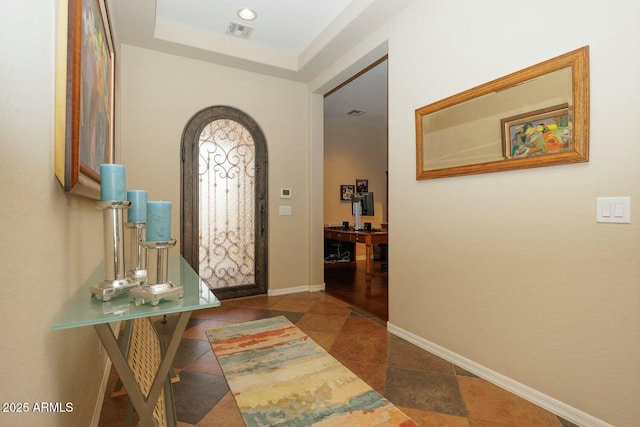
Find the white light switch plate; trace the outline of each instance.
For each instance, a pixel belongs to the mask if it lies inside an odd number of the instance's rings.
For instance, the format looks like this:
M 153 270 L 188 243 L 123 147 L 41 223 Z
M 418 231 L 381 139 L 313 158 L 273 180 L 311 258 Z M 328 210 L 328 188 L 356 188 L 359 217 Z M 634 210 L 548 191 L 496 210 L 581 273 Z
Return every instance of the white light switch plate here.
M 597 197 L 597 206 L 596 221 L 603 223 L 630 223 L 630 210 L 631 204 L 630 197 Z
M 283 216 L 287 216 L 292 215 L 292 211 L 291 206 L 287 205 L 281 205 L 283 206 L 279 206 L 279 215 Z

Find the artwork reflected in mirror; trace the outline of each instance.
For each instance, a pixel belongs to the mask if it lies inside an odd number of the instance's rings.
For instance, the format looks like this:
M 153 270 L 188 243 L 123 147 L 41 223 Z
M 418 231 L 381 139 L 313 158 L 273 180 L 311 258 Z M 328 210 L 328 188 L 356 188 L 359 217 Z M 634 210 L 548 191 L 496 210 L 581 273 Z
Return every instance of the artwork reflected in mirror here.
M 417 179 L 419 180 L 588 161 L 589 87 L 588 64 L 588 47 L 584 47 L 426 106 L 416 110 L 416 131 Z
M 502 135 L 506 158 L 519 158 L 557 153 L 572 150 L 572 121 L 567 103 L 518 115 L 501 120 Z

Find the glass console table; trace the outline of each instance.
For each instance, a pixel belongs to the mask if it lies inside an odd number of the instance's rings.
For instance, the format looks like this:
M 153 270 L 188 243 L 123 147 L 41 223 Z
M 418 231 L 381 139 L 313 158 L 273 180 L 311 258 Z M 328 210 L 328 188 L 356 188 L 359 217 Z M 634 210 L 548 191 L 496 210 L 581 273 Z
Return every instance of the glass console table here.
M 176 422 L 171 385 L 171 371 L 174 357 L 192 311 L 220 306 L 220 302 L 185 260 L 179 255 L 171 254 L 168 261 L 168 275 L 171 282 L 176 285 L 182 285 L 184 289 L 183 297 L 178 300 L 161 300 L 158 305 L 144 304 L 136 305 L 127 294 L 119 295 L 106 302 L 100 301 L 91 296 L 90 287 L 104 279 L 104 267 L 98 268 L 75 296 L 59 314 L 53 326 L 53 330 L 59 330 L 87 326 L 94 327 L 124 386 L 131 401 L 139 416 L 141 426 L 154 426 L 158 423 L 157 403 L 164 400 L 164 413 L 160 414 L 167 425 L 174 426 Z M 131 360 L 138 353 L 130 352 L 128 345 L 120 346 L 109 324 L 118 321 L 136 321 L 141 319 L 149 323 L 152 316 L 161 316 L 171 314 L 179 314 L 175 328 L 165 348 L 161 348 L 160 358 L 153 363 L 159 365 L 147 368 L 156 374 L 148 381 L 141 381 L 138 366 L 146 364 L 145 360 Z M 157 335 L 152 333 L 154 340 L 158 340 Z

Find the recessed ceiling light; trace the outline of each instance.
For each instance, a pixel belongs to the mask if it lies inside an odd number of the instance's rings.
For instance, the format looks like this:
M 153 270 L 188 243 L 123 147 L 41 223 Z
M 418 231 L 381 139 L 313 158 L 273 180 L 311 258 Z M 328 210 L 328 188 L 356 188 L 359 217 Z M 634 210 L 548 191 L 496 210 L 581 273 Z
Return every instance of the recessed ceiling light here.
M 249 8 L 241 8 L 237 13 L 239 17 L 245 20 L 250 21 L 256 19 L 257 15 L 257 13 L 253 10 Z

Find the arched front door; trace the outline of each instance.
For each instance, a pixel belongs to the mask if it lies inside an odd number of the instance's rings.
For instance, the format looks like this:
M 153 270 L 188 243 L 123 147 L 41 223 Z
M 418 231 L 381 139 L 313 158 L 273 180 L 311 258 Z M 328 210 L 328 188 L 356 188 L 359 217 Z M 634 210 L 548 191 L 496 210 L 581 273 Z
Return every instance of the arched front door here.
M 193 116 L 186 125 L 182 138 L 181 185 L 181 254 L 220 299 L 267 293 L 267 150 L 265 137 L 257 123 L 244 112 L 228 106 L 215 106 L 204 109 Z

